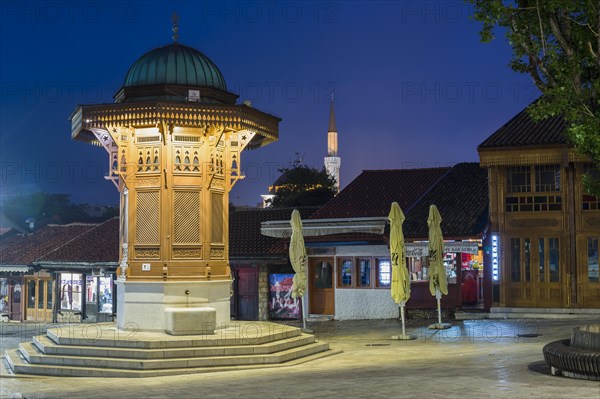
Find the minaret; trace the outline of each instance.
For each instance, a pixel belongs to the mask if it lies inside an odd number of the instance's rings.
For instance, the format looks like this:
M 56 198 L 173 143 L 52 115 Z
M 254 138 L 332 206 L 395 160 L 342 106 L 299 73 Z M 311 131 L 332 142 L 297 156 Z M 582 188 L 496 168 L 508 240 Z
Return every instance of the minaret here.
M 334 106 L 333 96 L 332 96 L 330 108 L 330 114 L 328 130 L 328 136 L 327 155 L 324 159 L 325 168 L 329 175 L 335 180 L 338 194 L 340 189 L 340 173 L 341 159 L 338 155 L 338 145 L 337 130 L 335 121 Z

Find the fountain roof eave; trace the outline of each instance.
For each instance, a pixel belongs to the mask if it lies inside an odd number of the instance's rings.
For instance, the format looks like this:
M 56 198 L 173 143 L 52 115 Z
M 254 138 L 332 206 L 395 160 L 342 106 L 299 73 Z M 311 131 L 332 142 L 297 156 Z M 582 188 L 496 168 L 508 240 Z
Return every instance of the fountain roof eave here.
M 91 105 L 79 105 L 69 118 L 72 126 L 72 138 L 90 143 L 98 143 L 91 129 L 99 129 L 111 126 L 124 126 L 145 127 L 156 126 L 163 122 L 183 127 L 199 127 L 211 125 L 223 125 L 226 129 L 239 130 L 246 130 L 256 133 L 247 148 L 258 148 L 278 140 L 280 118 L 243 104 L 234 104 L 230 105 L 216 104 L 153 101 L 145 102 Z

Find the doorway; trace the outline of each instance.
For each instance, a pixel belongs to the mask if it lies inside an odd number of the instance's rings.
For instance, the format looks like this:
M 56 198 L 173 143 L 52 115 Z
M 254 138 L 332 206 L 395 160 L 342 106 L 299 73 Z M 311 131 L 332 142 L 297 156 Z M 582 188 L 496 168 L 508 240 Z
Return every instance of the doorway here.
M 238 320 L 258 320 L 258 270 L 255 268 L 251 268 L 239 268 L 235 269 L 235 283 L 234 306 L 234 312 L 231 313 L 236 315 Z
M 29 278 L 25 279 L 25 296 L 26 294 L 25 320 L 40 321 L 52 321 L 53 288 L 53 281 L 49 278 Z
M 311 259 L 309 263 L 309 274 L 310 314 L 334 315 L 334 296 L 332 259 Z

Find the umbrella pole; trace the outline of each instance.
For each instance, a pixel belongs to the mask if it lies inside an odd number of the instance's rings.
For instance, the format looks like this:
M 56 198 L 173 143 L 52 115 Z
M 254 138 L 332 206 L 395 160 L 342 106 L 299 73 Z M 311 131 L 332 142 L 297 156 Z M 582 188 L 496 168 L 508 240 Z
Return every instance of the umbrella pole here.
M 400 310 L 401 315 L 402 331 L 402 336 L 406 336 L 405 327 L 405 303 L 403 300 L 400 305 L 401 311 Z
M 302 296 L 301 298 L 302 312 L 303 330 L 306 330 L 306 316 L 305 303 L 304 298 L 305 300 L 305 296 Z
M 430 329 L 436 329 L 438 330 L 451 328 L 451 324 L 447 323 L 442 323 L 441 318 L 441 297 L 442 295 L 440 289 L 436 285 L 436 295 L 437 305 L 438 319 L 438 323 L 433 324 L 428 327 Z
M 438 324 L 442 325 L 441 316 L 441 293 L 439 287 L 436 287 L 436 296 L 437 302 L 438 320 Z

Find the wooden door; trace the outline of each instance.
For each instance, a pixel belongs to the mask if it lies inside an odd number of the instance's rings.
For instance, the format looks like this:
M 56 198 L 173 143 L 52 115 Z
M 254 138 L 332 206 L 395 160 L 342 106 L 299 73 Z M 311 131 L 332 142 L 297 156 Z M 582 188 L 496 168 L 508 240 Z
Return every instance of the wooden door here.
M 22 301 L 23 283 L 23 279 L 15 279 L 10 281 L 9 285 L 10 289 L 10 300 L 11 305 L 10 312 L 10 320 L 22 321 Z
M 568 307 L 567 275 L 565 257 L 566 253 L 561 254 L 560 239 L 557 237 L 537 237 L 535 244 L 535 276 L 536 307 L 544 308 L 559 307 Z
M 26 300 L 26 311 L 25 320 L 44 321 L 52 321 L 53 285 L 53 281 L 48 278 L 33 278 L 25 280 Z
M 237 316 L 238 320 L 258 320 L 258 276 L 257 269 L 253 268 L 241 268 L 237 270 Z
M 324 260 L 320 259 L 312 259 L 309 265 L 309 284 L 310 307 L 309 312 L 313 314 L 334 315 L 334 310 L 333 266 L 333 259 L 328 259 Z
M 506 304 L 507 306 L 548 308 L 568 306 L 568 296 L 566 280 L 567 275 L 566 270 L 565 251 L 561 251 L 561 242 L 559 237 L 529 236 L 531 237 L 513 237 L 506 240 L 508 248 L 504 251 L 505 257 Z

